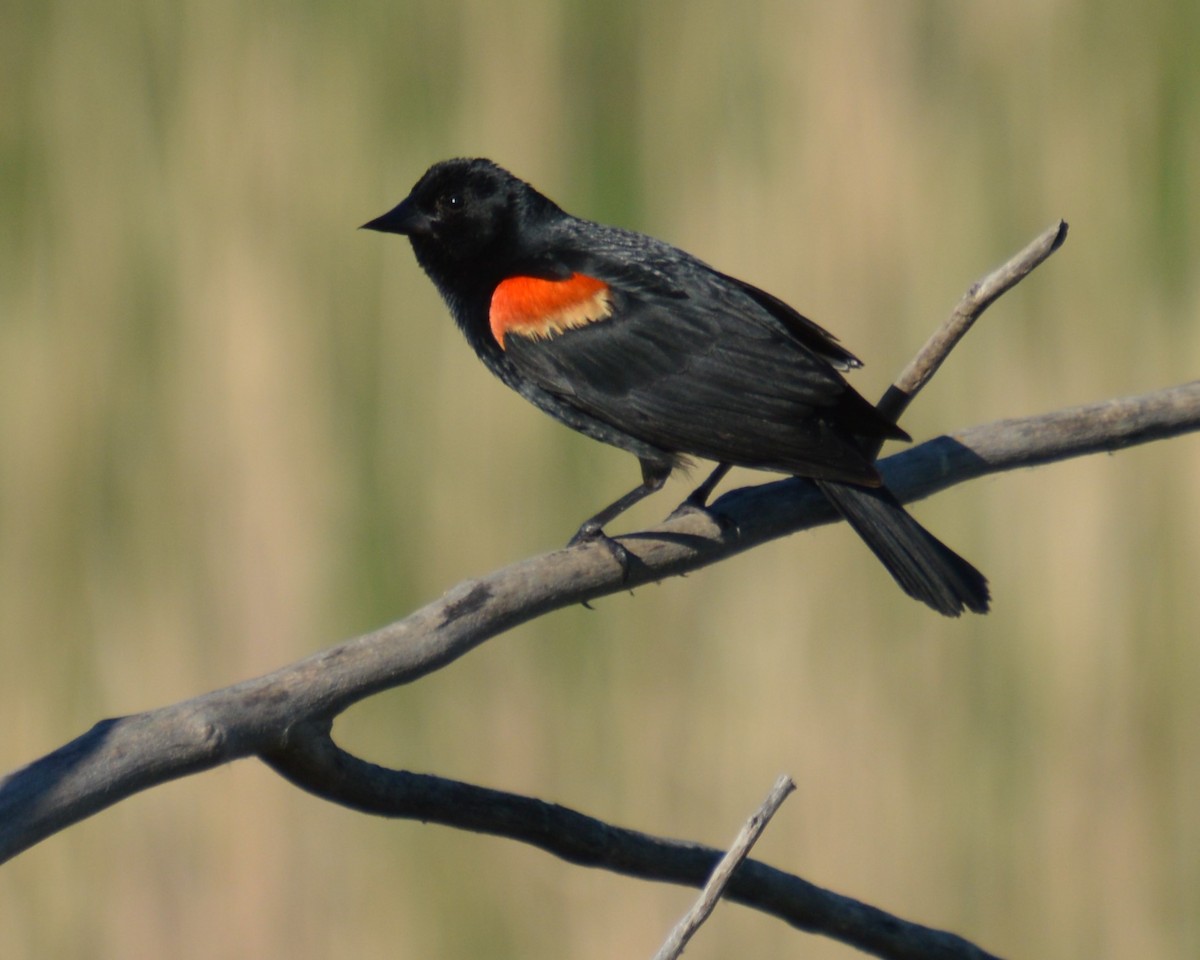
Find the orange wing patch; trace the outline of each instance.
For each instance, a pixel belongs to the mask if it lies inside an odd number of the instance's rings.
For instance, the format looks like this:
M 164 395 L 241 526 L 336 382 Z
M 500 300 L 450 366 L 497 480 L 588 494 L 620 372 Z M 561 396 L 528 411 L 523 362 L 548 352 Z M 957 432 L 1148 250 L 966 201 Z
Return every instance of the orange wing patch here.
M 564 280 L 547 280 L 526 276 L 512 277 L 501 282 L 492 294 L 489 316 L 492 334 L 503 349 L 506 335 L 512 333 L 535 339 L 548 338 L 608 317 L 612 314 L 612 300 L 608 285 L 601 280 L 578 273 Z

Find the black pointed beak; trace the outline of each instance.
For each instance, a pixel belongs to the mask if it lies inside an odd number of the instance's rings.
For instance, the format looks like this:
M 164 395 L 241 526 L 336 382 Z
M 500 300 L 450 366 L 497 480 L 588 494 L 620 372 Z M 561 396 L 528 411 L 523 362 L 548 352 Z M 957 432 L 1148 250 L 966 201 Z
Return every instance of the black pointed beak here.
M 431 222 L 428 216 L 418 210 L 410 196 L 388 212 L 364 224 L 359 228 L 410 236 L 426 235 L 431 231 Z

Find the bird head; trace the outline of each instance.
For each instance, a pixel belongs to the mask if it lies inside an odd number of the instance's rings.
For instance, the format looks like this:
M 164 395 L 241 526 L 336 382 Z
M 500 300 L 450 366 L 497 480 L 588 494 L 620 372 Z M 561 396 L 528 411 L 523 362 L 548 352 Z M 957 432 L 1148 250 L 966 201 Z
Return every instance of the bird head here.
M 502 271 L 528 251 L 529 227 L 546 218 L 561 214 L 559 208 L 528 184 L 487 159 L 454 159 L 437 163 L 423 175 L 406 198 L 389 211 L 365 224 L 362 228 L 408 236 L 419 262 L 437 283 L 454 275 L 486 269 Z

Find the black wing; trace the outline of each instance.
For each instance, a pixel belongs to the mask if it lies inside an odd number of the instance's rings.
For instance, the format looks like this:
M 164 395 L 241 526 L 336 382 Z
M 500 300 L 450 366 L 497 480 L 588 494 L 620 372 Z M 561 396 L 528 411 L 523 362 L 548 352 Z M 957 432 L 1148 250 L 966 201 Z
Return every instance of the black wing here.
M 721 279 L 737 287 L 783 324 L 795 338 L 821 356 L 827 359 L 836 367 L 843 370 L 861 367 L 862 363 L 855 355 L 841 346 L 834 335 L 797 311 L 788 304 L 769 293 L 746 282 L 725 274 L 719 274 Z
M 541 340 L 512 335 L 506 344 L 506 359 L 525 378 L 582 413 L 614 426 L 620 432 L 662 449 L 735 464 L 868 484 L 878 482 L 877 473 L 855 444 L 855 437 L 904 436 L 851 388 L 832 365 L 854 361 L 819 328 L 776 299 L 688 259 L 664 271 L 643 248 L 641 261 L 626 257 L 598 265 L 592 252 L 588 270 L 611 285 L 612 314 L 607 318 Z M 657 280 L 663 276 L 671 280 L 665 289 Z

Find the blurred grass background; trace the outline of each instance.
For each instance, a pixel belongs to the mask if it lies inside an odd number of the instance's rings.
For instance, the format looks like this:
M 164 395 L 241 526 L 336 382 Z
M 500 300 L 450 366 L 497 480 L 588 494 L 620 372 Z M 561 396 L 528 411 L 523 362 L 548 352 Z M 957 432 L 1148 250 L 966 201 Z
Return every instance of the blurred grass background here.
M 913 436 L 1194 380 L 1200 367 L 1199 6 L 1192 2 L 884 2 L 302 2 L 10 0 L 0 11 L 0 768 L 8 770 L 56 747 L 100 718 L 155 707 L 263 672 L 408 612 L 463 578 L 562 543 L 580 520 L 637 479 L 633 458 L 574 436 L 495 383 L 466 348 L 404 242 L 353 229 L 399 200 L 433 159 L 491 155 L 577 213 L 658 234 L 793 302 L 869 361 L 855 384 L 877 396 L 968 284 L 1061 215 L 1072 223 L 1068 246 L 985 317 L 904 421 Z M 339 739 L 374 760 L 533 794 L 642 829 L 724 845 L 781 770 L 800 784 L 757 851 L 770 862 L 913 919 L 954 929 L 1007 956 L 1193 958 L 1200 954 L 1200 443 L 1185 439 L 959 487 L 918 509 L 932 528 L 991 576 L 996 608 L 989 617 L 946 622 L 906 599 L 851 534 L 835 527 L 792 538 L 688 578 L 543 618 L 413 687 L 377 698 L 339 721 Z M 603 958 L 649 956 L 693 894 L 576 868 L 506 841 L 363 817 L 311 799 L 248 762 L 145 793 L 49 840 L 0 869 L 0 957 Z M 693 957 L 851 955 L 738 907 L 722 907 L 690 948 Z M 682 479 L 630 519 L 654 521 L 688 488 Z

